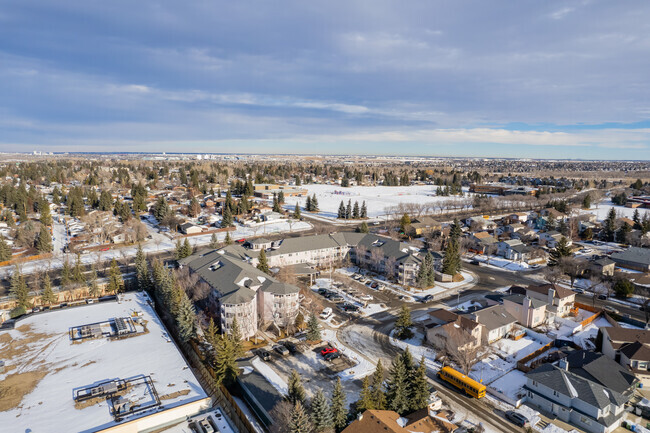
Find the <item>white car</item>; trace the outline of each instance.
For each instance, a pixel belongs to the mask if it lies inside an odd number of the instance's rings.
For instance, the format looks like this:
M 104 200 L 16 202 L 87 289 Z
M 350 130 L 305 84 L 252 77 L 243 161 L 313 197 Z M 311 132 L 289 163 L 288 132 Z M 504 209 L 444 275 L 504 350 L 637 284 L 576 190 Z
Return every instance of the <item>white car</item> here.
M 359 296 L 359 299 L 366 301 L 372 301 L 373 299 L 373 297 L 371 295 L 367 294 L 363 294 Z
M 333 312 L 332 308 L 331 307 L 327 307 L 323 309 L 323 310 L 320 314 L 320 318 L 324 320 L 325 320 L 332 316 Z

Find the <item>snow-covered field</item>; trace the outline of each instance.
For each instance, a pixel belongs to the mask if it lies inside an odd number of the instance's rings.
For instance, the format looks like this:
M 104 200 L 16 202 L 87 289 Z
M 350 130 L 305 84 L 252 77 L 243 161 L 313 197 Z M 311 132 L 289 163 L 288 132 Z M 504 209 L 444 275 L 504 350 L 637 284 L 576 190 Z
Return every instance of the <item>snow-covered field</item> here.
M 360 207 L 365 200 L 369 218 L 379 218 L 389 213 L 389 209 L 404 203 L 432 203 L 444 201 L 456 201 L 466 199 L 459 196 L 436 196 L 437 185 L 429 185 L 399 186 L 392 187 L 386 186 L 354 186 L 345 188 L 335 185 L 310 184 L 301 186 L 309 191 L 309 197 L 316 195 L 320 210 L 316 215 L 323 217 L 336 219 L 339 206 L 342 199 L 346 205 L 349 199 L 353 203 L 358 200 Z M 304 208 L 306 197 L 287 197 L 284 208 L 293 210 L 297 202 Z
M 150 376 L 159 395 L 169 397 L 161 400 L 163 407 L 167 409 L 207 397 L 205 393 L 174 344 L 168 341 L 167 333 L 143 294 L 129 293 L 119 302 L 108 302 L 37 314 L 19 322 L 16 329 L 0 333 L 0 358 L 6 362 L 6 372 L 0 375 L 0 382 L 16 374 L 23 374 L 18 380 L 35 375 L 34 388 L 26 393 L 17 406 L 0 413 L 0 426 L 12 426 L 8 431 L 60 432 L 67 431 L 93 431 L 99 428 L 105 428 L 115 424 L 105 401 L 77 410 L 73 397 L 74 390 L 113 379 L 127 379 L 142 375 Z M 132 312 L 140 312 L 146 323 L 146 333 L 120 340 L 97 339 L 74 344 L 69 337 L 69 328 L 108 320 L 112 318 L 130 316 Z
M 614 205 L 609 199 L 605 199 L 599 203 L 595 204 L 588 210 L 583 210 L 582 213 L 592 213 L 597 215 L 598 221 L 602 221 L 607 218 L 608 213 L 610 212 L 610 208 L 614 208 L 616 212 L 618 217 L 623 217 L 632 218 L 635 211 L 635 209 L 622 206 Z M 642 219 L 644 215 L 650 211 L 650 209 L 644 208 L 638 208 L 639 213 Z

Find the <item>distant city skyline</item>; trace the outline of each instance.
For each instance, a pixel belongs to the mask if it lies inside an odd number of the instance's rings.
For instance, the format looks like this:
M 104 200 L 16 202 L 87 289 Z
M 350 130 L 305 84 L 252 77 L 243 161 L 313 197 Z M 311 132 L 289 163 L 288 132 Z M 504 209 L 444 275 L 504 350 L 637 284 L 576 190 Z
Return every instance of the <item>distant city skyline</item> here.
M 650 160 L 650 3 L 640 0 L 622 3 L 600 0 L 532 1 L 422 1 L 296 2 L 226 2 L 166 3 L 117 1 L 109 3 L 29 0 L 0 5 L 0 152 L 148 152 L 357 154 L 458 157 Z

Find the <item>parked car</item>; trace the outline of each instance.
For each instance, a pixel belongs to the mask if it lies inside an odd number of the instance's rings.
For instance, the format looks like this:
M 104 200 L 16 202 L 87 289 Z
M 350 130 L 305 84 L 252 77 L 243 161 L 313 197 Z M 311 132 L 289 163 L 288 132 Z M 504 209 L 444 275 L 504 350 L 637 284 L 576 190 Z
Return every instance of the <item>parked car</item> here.
M 586 292 L 582 289 L 578 288 L 574 288 L 573 291 L 578 294 L 583 294 Z
M 482 265 L 480 264 L 482 263 L 478 260 L 475 259 L 471 261 L 470 264 L 478 266 Z
M 423 296 L 420 301 L 423 303 L 429 302 L 433 300 L 433 296 L 430 294 Z
M 515 411 L 507 411 L 505 414 L 506 418 L 512 422 L 514 424 L 521 427 L 526 427 L 529 423 L 529 422 L 528 418 L 521 414 Z
M 339 305 L 339 307 L 340 309 L 346 312 L 357 312 L 359 309 L 360 308 L 356 305 L 348 303 L 343 303 L 345 304 Z
M 327 307 L 323 309 L 323 310 L 320 314 L 320 318 L 324 320 L 325 320 L 332 316 L 333 312 L 332 308 L 331 307 Z
M 265 349 L 259 349 L 255 351 L 255 355 L 256 355 L 261 359 L 264 361 L 268 361 L 267 362 L 271 360 L 271 356 L 270 352 Z
M 323 357 L 324 356 L 329 353 L 337 352 L 338 351 L 336 348 L 329 346 L 322 348 L 320 352 L 320 353 Z
M 370 287 L 373 283 L 372 280 L 368 280 L 365 282 L 365 286 L 366 285 Z
M 279 343 L 283 346 L 292 354 L 300 353 L 301 351 L 300 347 L 293 342 L 288 340 L 284 340 Z
M 335 294 L 329 298 L 330 301 L 334 303 L 341 303 L 345 302 L 345 300 L 341 295 Z
M 371 295 L 367 294 L 363 294 L 359 296 L 359 299 L 366 301 L 372 301 L 373 299 L 373 297 Z
M 340 353 L 338 352 L 330 352 L 323 356 L 326 361 L 331 361 L 335 359 L 340 357 Z
M 619 314 L 619 311 L 615 308 L 609 305 L 607 305 L 603 307 L 603 310 L 607 312 L 615 314 Z
M 37 306 L 33 307 L 32 310 L 33 314 L 34 312 L 38 312 L 41 311 L 41 307 Z
M 608 299 L 607 295 L 601 294 L 597 296 L 597 299 L 602 300 L 606 300 Z
M 371 288 L 376 289 L 380 286 L 379 285 L 377 282 L 373 282 L 370 286 Z
M 282 356 L 286 356 L 289 355 L 290 352 L 289 351 L 285 346 L 281 345 L 278 344 L 278 345 L 273 346 L 273 350 L 275 350 L 278 354 Z

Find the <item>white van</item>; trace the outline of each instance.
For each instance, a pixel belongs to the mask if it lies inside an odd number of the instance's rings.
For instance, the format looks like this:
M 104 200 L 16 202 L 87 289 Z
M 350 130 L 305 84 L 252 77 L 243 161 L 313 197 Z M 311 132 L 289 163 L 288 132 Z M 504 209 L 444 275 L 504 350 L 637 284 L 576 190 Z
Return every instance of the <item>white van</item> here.
M 325 320 L 332 316 L 333 312 L 332 308 L 331 307 L 327 307 L 323 309 L 323 310 L 320 314 L 320 318 L 324 320 Z

